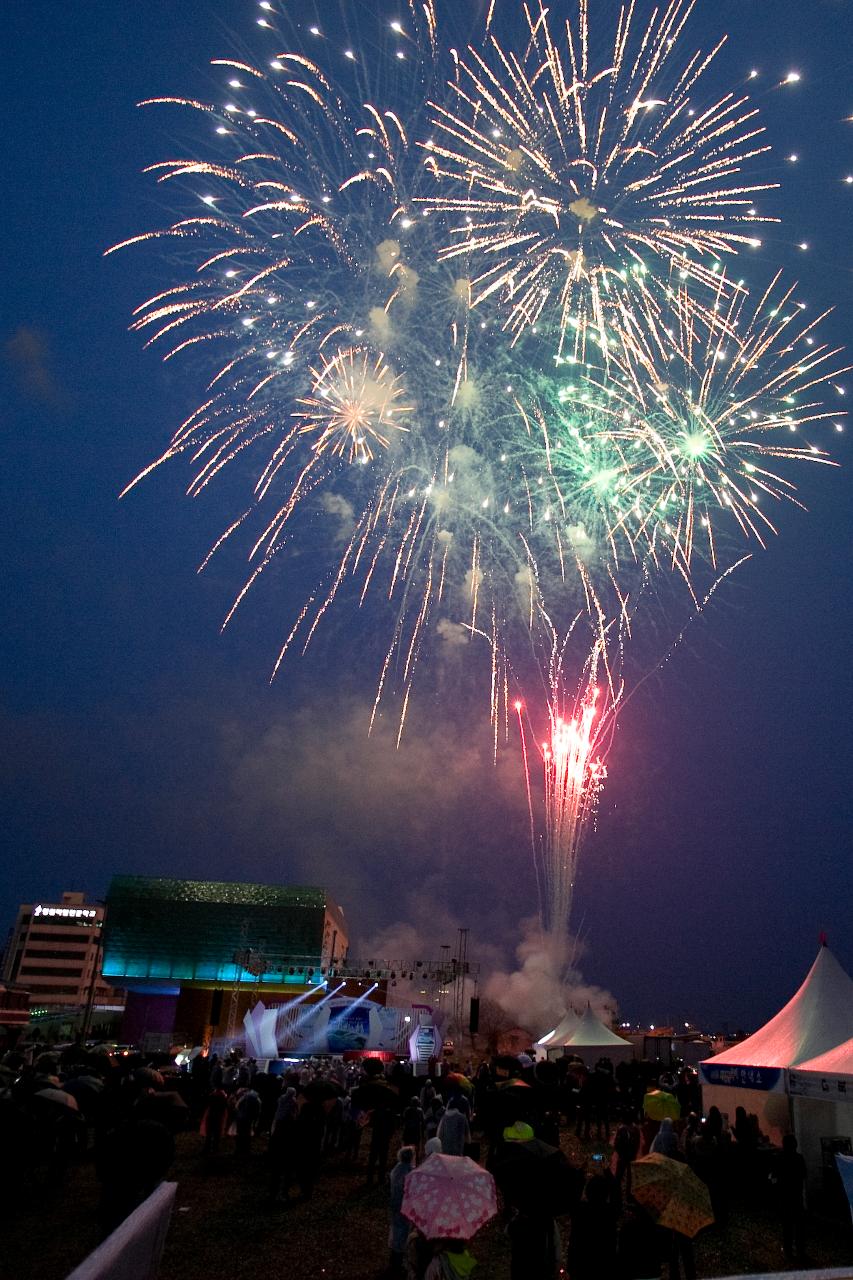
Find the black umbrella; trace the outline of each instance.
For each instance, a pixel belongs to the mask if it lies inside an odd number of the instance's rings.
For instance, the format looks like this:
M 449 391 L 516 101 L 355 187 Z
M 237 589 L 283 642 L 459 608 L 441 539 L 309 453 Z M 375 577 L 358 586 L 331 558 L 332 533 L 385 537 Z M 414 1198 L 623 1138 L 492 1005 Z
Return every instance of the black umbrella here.
M 502 1150 L 494 1171 L 496 1182 L 507 1202 L 523 1212 L 553 1216 L 570 1212 L 580 1198 L 584 1180 L 583 1173 L 572 1165 L 560 1150 L 536 1139 L 521 1143 L 507 1143 Z
M 384 1107 L 396 1107 L 399 1102 L 399 1097 L 395 1090 L 383 1080 L 370 1080 L 360 1083 L 353 1092 L 352 1098 L 353 1104 L 358 1110 L 368 1110 Z
M 523 1072 L 523 1066 L 518 1057 L 516 1056 L 504 1054 L 496 1057 L 493 1061 L 493 1067 L 496 1071 L 513 1076 L 520 1077 Z
M 99 1078 L 88 1075 L 82 1075 L 69 1078 L 62 1085 L 63 1090 L 77 1097 L 88 1095 L 100 1095 L 104 1088 L 104 1082 Z
M 133 1073 L 133 1078 L 136 1083 L 148 1087 L 160 1089 L 164 1084 L 164 1079 L 161 1073 L 155 1069 L 147 1066 L 144 1066 L 136 1069 Z
M 76 1099 L 81 1110 L 90 1118 L 96 1115 L 101 1104 L 104 1086 L 102 1081 L 94 1077 L 88 1076 L 80 1076 L 69 1079 L 63 1083 L 63 1090 Z
M 177 1132 L 185 1126 L 188 1115 L 188 1107 L 181 1095 L 175 1091 L 166 1091 L 143 1094 L 137 1101 L 134 1107 L 135 1117 L 149 1121 L 155 1121 L 165 1125 L 172 1133 Z
M 309 1102 L 324 1102 L 341 1097 L 345 1091 L 341 1086 L 332 1080 L 324 1079 L 317 1079 L 302 1087 L 301 1092 Z
M 33 1094 L 33 1101 L 39 1099 L 39 1104 L 51 1108 L 56 1107 L 67 1112 L 78 1112 L 78 1101 L 65 1090 L 53 1087 L 46 1087 L 39 1090 Z

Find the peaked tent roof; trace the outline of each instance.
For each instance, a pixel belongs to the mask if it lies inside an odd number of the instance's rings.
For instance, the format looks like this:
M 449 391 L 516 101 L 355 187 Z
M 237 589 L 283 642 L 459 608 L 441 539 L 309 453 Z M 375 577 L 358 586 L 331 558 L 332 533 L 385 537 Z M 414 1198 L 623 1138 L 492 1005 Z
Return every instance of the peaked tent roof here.
M 577 1028 L 579 1021 L 578 1015 L 573 1010 L 569 1009 L 555 1028 L 537 1041 L 537 1046 L 551 1048 L 564 1045 Z
M 853 982 L 826 945 L 822 945 L 816 959 L 798 991 L 782 1009 L 752 1036 L 706 1061 L 715 1065 L 729 1063 L 744 1066 L 783 1067 L 796 1066 L 836 1048 L 853 1036 Z
M 798 1071 L 811 1071 L 825 1075 L 842 1075 L 853 1077 L 853 1036 L 851 1038 L 822 1054 L 798 1064 Z
M 580 1019 L 574 1032 L 565 1043 L 567 1047 L 592 1047 L 621 1046 L 633 1049 L 631 1042 L 626 1040 L 612 1032 L 588 1007 L 582 1018 Z

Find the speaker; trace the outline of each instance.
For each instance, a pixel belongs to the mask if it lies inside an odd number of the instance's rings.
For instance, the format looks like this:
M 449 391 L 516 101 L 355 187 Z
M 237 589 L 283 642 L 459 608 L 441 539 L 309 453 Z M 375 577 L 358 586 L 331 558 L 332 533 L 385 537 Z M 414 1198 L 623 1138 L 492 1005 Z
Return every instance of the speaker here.
M 221 1016 L 224 993 L 222 989 L 216 989 L 213 993 L 210 1009 L 209 1022 L 212 1027 L 216 1028 L 219 1024 Z
M 479 1025 L 480 1002 L 479 997 L 472 997 L 470 1001 L 469 1026 L 469 1032 L 473 1034 L 477 1033 Z

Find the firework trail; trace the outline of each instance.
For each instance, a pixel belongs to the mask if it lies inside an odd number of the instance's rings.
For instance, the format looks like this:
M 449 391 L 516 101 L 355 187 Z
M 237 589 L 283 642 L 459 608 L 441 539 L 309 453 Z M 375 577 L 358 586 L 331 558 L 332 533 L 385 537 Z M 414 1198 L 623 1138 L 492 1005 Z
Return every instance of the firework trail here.
M 525 775 L 532 844 L 537 874 L 541 925 L 545 933 L 557 936 L 563 933 L 569 920 L 581 846 L 607 775 L 606 757 L 623 691 L 621 684 L 614 687 L 608 661 L 606 638 L 597 638 L 584 664 L 574 697 L 570 697 L 562 670 L 563 652 L 553 649 L 547 737 L 536 746 L 542 761 L 544 786 L 541 824 L 537 821 L 530 779 L 529 758 L 521 701 L 515 702 Z

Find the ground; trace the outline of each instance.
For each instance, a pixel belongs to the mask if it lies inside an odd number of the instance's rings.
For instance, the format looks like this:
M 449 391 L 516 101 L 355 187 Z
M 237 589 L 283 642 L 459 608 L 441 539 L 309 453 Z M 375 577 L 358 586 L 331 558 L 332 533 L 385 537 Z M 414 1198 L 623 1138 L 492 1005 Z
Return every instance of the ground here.
M 333 1162 L 319 1181 L 312 1202 L 266 1208 L 266 1170 L 263 1140 L 243 1167 L 229 1151 L 211 1166 L 202 1161 L 197 1134 L 180 1135 L 177 1158 L 170 1176 L 178 1182 L 177 1200 L 161 1271 L 161 1280 L 211 1280 L 211 1276 L 242 1280 L 281 1275 L 290 1280 L 380 1280 L 386 1263 L 388 1230 L 385 1191 L 364 1187 L 363 1171 L 345 1171 Z M 44 1192 L 17 1208 L 2 1232 L 4 1257 L 0 1273 L 21 1279 L 62 1280 L 97 1242 L 95 1221 L 98 1187 L 90 1162 L 72 1171 L 68 1184 L 57 1192 Z M 706 1277 L 784 1269 L 778 1220 L 769 1210 L 733 1214 L 725 1234 L 711 1228 L 696 1238 L 697 1274 Z M 809 1264 L 815 1266 L 842 1266 L 853 1261 L 849 1219 L 812 1216 L 809 1233 Z M 480 1232 L 473 1247 L 480 1264 L 475 1274 L 483 1280 L 509 1280 L 509 1247 L 500 1223 L 496 1220 Z M 594 1169 L 593 1154 L 610 1152 L 601 1144 L 581 1143 L 564 1133 L 563 1144 L 571 1159 Z

